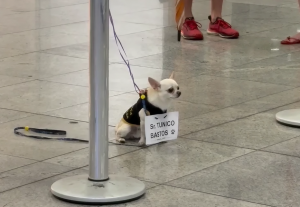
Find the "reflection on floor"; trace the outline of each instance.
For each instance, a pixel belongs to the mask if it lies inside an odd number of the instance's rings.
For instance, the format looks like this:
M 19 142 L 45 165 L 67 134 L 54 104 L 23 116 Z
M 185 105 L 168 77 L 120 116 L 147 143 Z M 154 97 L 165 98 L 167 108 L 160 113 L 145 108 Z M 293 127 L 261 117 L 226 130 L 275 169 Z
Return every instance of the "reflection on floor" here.
M 180 139 L 165 144 L 142 149 L 135 147 L 109 145 L 110 173 L 132 176 L 145 181 L 148 189 L 146 195 L 138 201 L 116 206 L 125 207 L 214 207 L 218 206 L 227 207 L 300 207 L 300 129 L 294 129 L 276 124 L 274 114 L 280 110 L 300 107 L 300 45 L 282 46 L 280 40 L 300 30 L 300 14 L 296 0 L 229 0 L 224 3 L 223 16 L 242 34 L 239 40 L 228 40 L 205 35 L 204 41 L 185 41 L 177 42 L 174 24 L 174 0 L 109 0 L 118 34 L 128 54 L 137 83 L 141 87 L 147 87 L 147 76 L 158 79 L 167 78 L 174 69 L 183 94 L 172 110 L 180 111 Z M 78 174 L 87 173 L 88 151 L 86 144 L 49 141 L 39 141 L 13 135 L 13 127 L 28 126 L 68 130 L 70 137 L 88 139 L 88 0 L 0 0 L 0 187 L 0 207 L 52 207 L 83 206 L 66 203 L 53 198 L 49 190 L 51 183 L 63 177 Z M 111 35 L 110 43 L 110 139 L 114 138 L 113 129 L 123 112 L 137 99 L 125 66 L 120 58 Z M 194 11 L 197 20 L 202 23 L 204 33 L 208 24 L 207 16 L 210 9 L 210 0 L 195 0 Z M 78 120 L 78 125 L 70 124 L 70 120 Z

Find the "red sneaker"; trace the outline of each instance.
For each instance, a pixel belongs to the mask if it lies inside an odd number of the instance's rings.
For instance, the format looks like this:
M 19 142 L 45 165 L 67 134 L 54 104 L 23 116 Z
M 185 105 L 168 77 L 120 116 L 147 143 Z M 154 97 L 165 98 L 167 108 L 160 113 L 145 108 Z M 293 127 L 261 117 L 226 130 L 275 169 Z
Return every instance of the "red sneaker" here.
M 239 32 L 233 29 L 232 28 L 230 24 L 221 18 L 218 17 L 214 23 L 211 20 L 211 16 L 208 17 L 210 21 L 209 28 L 207 31 L 208 34 L 214 35 L 218 35 L 223 38 L 238 38 L 239 36 Z
M 202 25 L 198 22 L 195 21 L 193 17 L 191 18 L 186 18 L 185 21 L 182 26 L 181 32 L 181 36 L 186 39 L 193 40 L 203 40 L 203 35 L 199 29 Z

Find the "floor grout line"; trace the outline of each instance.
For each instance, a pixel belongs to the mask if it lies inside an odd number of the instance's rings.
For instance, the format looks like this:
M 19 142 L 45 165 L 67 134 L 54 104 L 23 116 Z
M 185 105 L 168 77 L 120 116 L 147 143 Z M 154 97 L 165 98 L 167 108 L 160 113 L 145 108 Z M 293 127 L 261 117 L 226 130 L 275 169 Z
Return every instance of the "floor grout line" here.
M 165 184 L 161 184 L 164 186 L 166 186 L 180 189 L 185 190 L 201 193 L 214 196 L 220 197 L 228 199 L 232 199 L 233 200 L 245 202 L 255 204 L 267 206 L 272 207 L 277 207 L 279 206 L 267 205 L 269 204 L 258 203 L 254 202 L 241 199 L 239 199 L 231 197 L 221 195 L 207 192 L 203 191 L 199 191 L 188 189 L 181 187 Z M 156 185 L 155 187 L 157 187 Z
M 219 126 L 227 124 L 233 122 L 243 119 L 248 118 L 255 115 L 267 112 L 275 109 L 280 108 L 284 106 L 290 105 L 296 103 L 300 101 L 300 97 L 299 100 L 289 103 L 285 104 L 280 106 L 274 107 L 270 109 L 265 110 L 252 114 L 242 117 L 226 122 L 212 126 L 213 127 L 208 127 L 204 129 L 199 130 L 197 131 L 182 135 L 179 135 L 182 137 L 196 133 L 202 131 L 213 128 Z M 274 116 L 274 120 L 275 122 L 275 118 Z
M 219 164 L 214 164 L 210 166 L 204 168 L 188 174 L 186 175 L 181 176 L 177 178 L 170 180 L 162 184 L 168 185 L 167 184 L 180 179 L 184 178 L 189 176 L 200 172 L 217 166 L 240 158 L 256 152 L 258 150 L 254 150 L 251 152 L 249 152 L 236 157 L 230 158 L 229 159 L 218 163 Z

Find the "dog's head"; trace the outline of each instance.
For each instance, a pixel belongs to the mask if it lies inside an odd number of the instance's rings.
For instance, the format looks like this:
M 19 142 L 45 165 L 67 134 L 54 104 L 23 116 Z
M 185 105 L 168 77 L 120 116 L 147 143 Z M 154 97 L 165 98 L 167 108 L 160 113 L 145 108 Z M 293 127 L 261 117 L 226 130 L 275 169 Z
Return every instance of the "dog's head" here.
M 170 77 L 167 79 L 162 80 L 159 82 L 152 78 L 148 78 L 148 80 L 151 86 L 158 94 L 158 96 L 159 96 L 164 99 L 172 99 L 180 97 L 181 93 L 178 83 L 174 80 L 174 73 L 172 73 Z

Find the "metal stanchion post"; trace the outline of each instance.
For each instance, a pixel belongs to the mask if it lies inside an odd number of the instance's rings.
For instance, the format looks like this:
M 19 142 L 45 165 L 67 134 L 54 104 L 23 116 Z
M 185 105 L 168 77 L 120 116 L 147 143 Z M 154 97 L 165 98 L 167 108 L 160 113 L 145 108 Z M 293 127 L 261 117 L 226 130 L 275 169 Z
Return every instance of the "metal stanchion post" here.
M 61 199 L 72 202 L 96 204 L 101 204 L 118 203 L 136 199 L 142 196 L 145 192 L 145 184 L 138 180 L 128 177 L 108 175 L 108 109 L 109 92 L 108 87 L 109 83 L 108 76 L 109 72 L 108 68 L 109 34 L 109 0 L 90 0 L 90 151 L 89 176 L 85 175 L 73 176 L 56 181 L 51 187 L 51 191 L 53 195 Z

